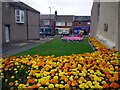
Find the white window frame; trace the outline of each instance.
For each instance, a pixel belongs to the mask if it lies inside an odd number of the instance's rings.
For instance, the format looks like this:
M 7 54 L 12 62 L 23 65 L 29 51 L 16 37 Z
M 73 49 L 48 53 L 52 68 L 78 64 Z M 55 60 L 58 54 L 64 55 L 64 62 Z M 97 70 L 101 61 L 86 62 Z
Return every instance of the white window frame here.
M 72 26 L 72 22 L 67 22 L 67 26 Z
M 65 26 L 65 22 L 56 22 L 56 26 Z
M 87 22 L 88 25 L 90 25 L 90 22 Z
M 16 9 L 15 12 L 15 17 L 16 23 L 24 23 L 25 18 L 24 13 L 24 11 L 22 10 Z M 19 14 L 16 13 L 19 12 Z
M 50 20 L 43 20 L 43 24 L 46 25 L 50 25 Z

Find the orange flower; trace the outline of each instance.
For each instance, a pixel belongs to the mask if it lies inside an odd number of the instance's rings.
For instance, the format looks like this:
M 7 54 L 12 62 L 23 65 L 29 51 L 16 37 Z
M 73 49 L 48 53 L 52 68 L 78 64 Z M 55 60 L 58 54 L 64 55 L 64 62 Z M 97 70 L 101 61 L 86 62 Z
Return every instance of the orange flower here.
M 115 73 L 114 75 L 114 79 L 117 80 L 118 80 L 119 76 L 118 73 Z
M 71 75 L 73 73 L 71 72 L 67 72 L 68 75 Z
M 65 88 L 69 88 L 71 86 L 69 84 L 65 84 Z
M 26 63 L 29 67 L 31 64 L 30 62 L 26 62 Z
M 15 84 L 13 82 L 9 82 L 9 85 L 12 86 Z
M 94 76 L 90 75 L 89 77 L 90 77 L 92 81 L 94 78 Z
M 80 81 L 84 81 L 84 77 L 80 77 L 80 79 L 79 77 Z
M 67 77 L 64 75 L 62 76 L 61 76 L 60 80 L 63 80 Z
M 68 83 L 70 86 L 71 82 L 72 81 L 67 81 L 67 85 Z
M 117 84 L 114 82 L 110 84 L 110 87 L 117 88 L 119 88 L 119 84 Z
M 106 70 L 103 70 L 103 71 L 106 75 L 109 74 L 110 74 L 110 72 Z
M 32 88 L 38 88 L 38 86 L 36 85 L 32 85 Z
M 55 74 L 55 72 L 53 70 L 51 73 L 51 76 L 54 76 Z
M 105 64 L 104 66 L 105 68 L 109 68 L 109 64 Z
M 109 84 L 105 83 L 104 85 L 103 83 L 103 88 L 109 88 Z
M 111 63 L 112 65 L 116 65 L 116 62 L 112 61 Z
M 95 65 L 98 63 L 95 61 L 93 61 L 92 64 Z
M 64 70 L 68 70 L 68 67 L 66 66 L 63 67 Z
M 79 67 L 78 70 L 80 70 L 80 71 L 84 69 L 81 67 Z
M 45 63 L 43 61 L 42 63 L 41 61 L 41 65 L 43 68 Z
M 105 61 L 100 64 L 104 65 L 106 64 L 106 63 Z
M 114 82 L 115 80 L 114 76 L 113 78 L 112 76 L 109 80 L 110 82 Z
M 58 84 L 58 80 L 56 79 L 52 79 L 50 82 L 54 84 Z
M 72 86 L 74 86 L 78 85 L 78 82 L 75 80 L 72 81 Z
M 46 66 L 45 69 L 46 70 L 48 71 L 49 70 L 49 66 Z
M 106 78 L 111 78 L 112 77 L 109 73 L 108 75 L 107 73 Z
M 75 76 L 74 79 L 78 79 L 78 76 Z
M 27 82 L 32 84 L 35 83 L 35 79 L 28 79 L 28 81 Z
M 33 87 L 31 86 L 26 87 L 29 88 L 24 90 L 33 90 Z
M 104 75 L 106 74 L 101 74 L 102 77 L 106 76 Z
M 115 72 L 114 77 L 118 77 L 118 73 L 116 73 Z

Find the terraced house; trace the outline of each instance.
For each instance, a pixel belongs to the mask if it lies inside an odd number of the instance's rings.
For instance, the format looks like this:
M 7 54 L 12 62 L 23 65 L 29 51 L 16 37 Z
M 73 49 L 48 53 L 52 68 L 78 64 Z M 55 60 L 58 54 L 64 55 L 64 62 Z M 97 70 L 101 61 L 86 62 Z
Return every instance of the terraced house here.
M 10 42 L 14 42 L 23 40 L 38 39 L 39 39 L 39 24 L 40 12 L 36 10 L 22 2 L 0 2 L 0 6 L 1 6 L 0 8 L 2 16 L 2 20 L 1 24 L 0 22 L 1 26 L 0 32 L 2 32 L 2 44 L 4 44 Z
M 73 27 L 72 29 L 73 26 L 73 20 L 74 16 L 72 15 L 57 15 L 57 12 L 55 12 L 55 28 L 56 34 L 71 34 L 72 32 Z
M 58 16 L 57 11 L 55 11 L 55 14 L 50 14 L 52 15 L 47 14 L 43 15 L 45 14 L 41 14 L 40 19 L 40 25 L 42 28 L 47 26 L 48 27 L 52 27 L 52 30 L 54 34 L 58 35 L 62 35 L 62 34 L 64 35 L 77 34 L 81 31 L 84 31 L 82 32 L 87 31 L 89 34 L 90 30 L 90 16 L 81 16 L 67 15 L 59 15 Z

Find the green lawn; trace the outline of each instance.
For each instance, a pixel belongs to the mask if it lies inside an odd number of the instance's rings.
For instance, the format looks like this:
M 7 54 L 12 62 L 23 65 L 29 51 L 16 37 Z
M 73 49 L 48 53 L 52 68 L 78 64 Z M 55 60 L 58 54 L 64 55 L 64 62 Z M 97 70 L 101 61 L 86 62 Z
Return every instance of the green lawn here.
M 74 53 L 75 54 L 79 54 L 87 52 L 93 52 L 92 48 L 91 47 L 88 42 L 88 39 L 84 39 L 83 41 L 79 42 L 68 42 L 64 41 L 59 38 L 56 38 L 48 42 L 44 43 L 41 44 L 35 47 L 20 53 L 14 54 L 18 56 L 23 55 L 29 55 L 27 54 L 31 55 L 38 54 L 43 56 L 44 55 L 52 55 L 54 54 L 55 56 L 70 55 Z

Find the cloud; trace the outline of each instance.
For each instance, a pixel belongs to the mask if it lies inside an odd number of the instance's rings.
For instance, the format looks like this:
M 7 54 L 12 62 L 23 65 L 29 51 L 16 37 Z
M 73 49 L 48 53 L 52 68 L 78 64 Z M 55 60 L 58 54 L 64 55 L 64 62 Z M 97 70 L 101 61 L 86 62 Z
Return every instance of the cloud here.
M 34 8 L 38 10 L 43 14 L 49 14 L 50 12 L 50 11 L 49 7 L 51 7 L 52 15 L 56 9 L 58 12 L 58 14 L 63 14 L 63 15 L 67 14 L 68 16 L 68 14 L 73 15 L 90 15 L 91 10 L 92 6 L 92 4 L 93 0 L 34 0 L 36 1 L 30 0 L 20 0 L 22 1 Z

